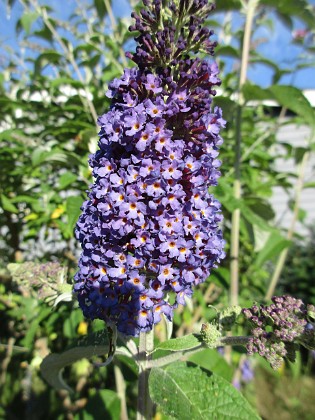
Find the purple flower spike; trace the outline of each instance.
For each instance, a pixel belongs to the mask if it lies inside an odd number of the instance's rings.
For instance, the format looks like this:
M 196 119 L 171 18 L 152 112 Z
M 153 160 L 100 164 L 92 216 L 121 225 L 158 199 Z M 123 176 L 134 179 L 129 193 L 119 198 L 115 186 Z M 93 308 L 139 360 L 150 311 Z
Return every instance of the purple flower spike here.
M 222 219 L 220 205 L 208 191 L 209 186 L 216 186 L 219 175 L 218 149 L 222 142 L 219 132 L 225 123 L 219 108 L 212 109 L 212 98 L 215 94 L 214 87 L 220 84 L 217 65 L 188 55 L 202 50 L 212 55 L 215 43 L 209 41 L 210 31 L 202 26 L 213 6 L 204 0 L 162 2 L 166 12 L 161 11 L 161 2 L 146 0 L 140 16 L 134 15 L 136 25 L 130 29 L 139 31 L 138 46 L 134 54 L 127 54 L 138 66 L 132 69 L 125 69 L 122 77 L 110 83 L 107 95 L 112 100 L 110 110 L 99 118 L 99 150 L 89 158 L 95 180 L 82 207 L 82 213 L 76 226 L 76 237 L 81 243 L 82 251 L 74 289 L 85 316 L 92 319 L 98 318 L 115 324 L 121 333 L 134 336 L 149 330 L 164 316 L 171 320 L 177 304 L 186 304 L 186 298 L 192 296 L 193 287 L 205 280 L 224 256 L 222 235 L 218 226 Z M 182 26 L 176 29 L 170 17 L 175 15 Z

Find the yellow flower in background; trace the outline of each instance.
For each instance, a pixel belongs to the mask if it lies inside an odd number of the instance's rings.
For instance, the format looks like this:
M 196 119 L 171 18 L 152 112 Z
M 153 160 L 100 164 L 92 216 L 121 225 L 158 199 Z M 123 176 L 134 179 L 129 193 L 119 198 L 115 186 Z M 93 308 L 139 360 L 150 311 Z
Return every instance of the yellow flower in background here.
M 51 215 L 51 219 L 56 219 L 60 217 L 65 211 L 65 209 L 63 205 L 61 205 L 59 206 L 55 209 Z
M 78 334 L 82 335 L 86 335 L 87 333 L 88 327 L 88 323 L 84 321 L 81 321 L 78 326 L 77 333 L 78 331 Z

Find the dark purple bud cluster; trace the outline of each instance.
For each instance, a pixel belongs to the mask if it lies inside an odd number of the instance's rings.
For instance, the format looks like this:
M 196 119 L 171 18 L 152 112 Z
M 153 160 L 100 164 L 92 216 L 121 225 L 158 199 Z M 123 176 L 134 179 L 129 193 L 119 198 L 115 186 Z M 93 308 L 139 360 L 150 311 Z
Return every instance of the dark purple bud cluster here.
M 144 68 L 125 69 L 123 76 L 110 84 L 107 96 L 112 99 L 111 110 L 99 118 L 100 132 L 99 150 L 89 159 L 95 179 L 77 225 L 76 234 L 82 245 L 83 251 L 76 276 L 74 289 L 86 317 L 103 319 L 116 324 L 120 332 L 135 336 L 142 332 L 151 330 L 154 324 L 160 321 L 162 313 L 171 320 L 174 308 L 179 304 L 185 304 L 185 298 L 192 295 L 193 286 L 203 282 L 224 255 L 222 235 L 218 225 L 222 219 L 220 205 L 207 190 L 210 185 L 216 185 L 219 174 L 218 148 L 222 142 L 219 132 L 225 124 L 219 108 L 211 109 L 213 86 L 220 84 L 217 66 L 198 59 L 193 60 L 188 57 L 178 62 L 175 78 L 171 68 L 156 70 Z
M 301 300 L 288 296 L 272 297 L 273 304 L 269 306 L 259 305 L 255 305 L 248 309 L 243 309 L 243 313 L 254 327 L 251 331 L 252 336 L 249 341 L 247 346 L 247 350 L 250 355 L 257 353 L 268 361 L 275 370 L 280 367 L 285 356 L 292 361 L 295 359 L 296 344 L 301 344 L 307 347 L 314 341 L 314 330 L 310 333 L 309 323 L 310 313 L 314 310 L 312 305 L 305 305 Z
M 208 14 L 216 7 L 211 2 L 209 5 L 208 0 L 175 0 L 168 2 L 162 2 L 162 0 L 150 0 L 143 1 L 145 8 L 140 11 L 140 15 L 133 13 L 132 15 L 135 19 L 135 24 L 129 28 L 132 31 L 137 31 L 141 34 L 135 39 L 138 44 L 135 54 L 127 53 L 127 57 L 131 59 L 141 68 L 158 68 L 170 65 L 175 66 L 179 60 L 186 58 L 186 55 L 192 52 L 204 52 L 207 54 L 213 55 L 216 42 L 210 41 L 209 38 L 214 32 L 203 26 Z

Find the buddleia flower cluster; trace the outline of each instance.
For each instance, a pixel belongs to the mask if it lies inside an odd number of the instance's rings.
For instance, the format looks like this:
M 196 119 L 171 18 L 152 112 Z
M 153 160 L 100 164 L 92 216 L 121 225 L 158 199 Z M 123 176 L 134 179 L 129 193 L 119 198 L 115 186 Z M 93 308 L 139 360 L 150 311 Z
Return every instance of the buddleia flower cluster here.
M 136 24 L 129 29 L 138 32 L 136 52 L 126 54 L 138 66 L 124 70 L 124 74 L 110 83 L 107 95 L 111 100 L 110 110 L 98 119 L 100 130 L 99 150 L 89 158 L 95 181 L 89 192 L 76 228 L 76 236 L 83 248 L 74 288 L 81 308 L 87 318 L 98 318 L 117 325 L 118 330 L 124 334 L 136 336 L 141 332 L 149 331 L 164 315 L 171 321 L 174 307 L 185 303 L 185 297 L 192 297 L 193 287 L 205 280 L 224 256 L 222 235 L 218 226 L 222 219 L 220 204 L 208 191 L 209 186 L 216 186 L 219 175 L 218 149 L 222 142 L 219 131 L 225 125 L 220 108 L 212 106 L 212 99 L 216 92 L 214 88 L 220 85 L 217 63 L 195 57 L 194 52 L 202 51 L 212 55 L 215 43 L 209 40 L 212 32 L 204 26 L 205 19 L 213 7 L 205 0 L 189 0 L 173 1 L 145 0 L 140 15 L 133 14 Z
M 249 355 L 256 353 L 265 358 L 270 364 L 275 369 L 279 368 L 283 362 L 283 358 L 287 358 L 291 361 L 295 361 L 295 354 L 298 343 L 309 349 L 315 349 L 314 323 L 315 317 L 315 307 L 312 305 L 306 305 L 299 299 L 288 296 L 272 297 L 273 304 L 268 306 L 260 305 L 254 305 L 248 309 L 243 309 L 243 313 L 252 326 L 251 337 L 247 345 L 247 350 Z

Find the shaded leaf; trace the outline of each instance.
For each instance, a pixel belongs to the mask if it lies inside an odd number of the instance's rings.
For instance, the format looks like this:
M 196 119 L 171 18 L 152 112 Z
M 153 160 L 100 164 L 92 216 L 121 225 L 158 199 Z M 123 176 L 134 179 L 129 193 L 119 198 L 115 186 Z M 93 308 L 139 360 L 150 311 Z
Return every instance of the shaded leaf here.
M 36 75 L 40 74 L 43 69 L 49 64 L 55 64 L 59 63 L 60 59 L 63 58 L 63 55 L 55 51 L 50 51 L 48 50 L 37 57 L 34 64 L 34 70 Z
M 109 350 L 109 339 L 107 331 L 104 330 L 84 337 L 77 342 L 77 346 L 69 349 L 59 354 L 50 354 L 44 359 L 40 367 L 42 376 L 50 385 L 56 389 L 64 389 L 71 390 L 62 378 L 62 372 L 63 368 L 83 358 L 91 358 L 94 356 L 99 356 L 108 354 Z
M 120 418 L 121 404 L 119 397 L 115 391 L 105 389 L 103 390 L 99 390 L 93 395 L 89 397 L 88 402 L 83 411 L 82 411 L 73 418 L 76 420 L 100 420 L 102 419 L 115 420 Z
M 240 58 L 240 50 L 237 49 L 229 45 L 223 45 L 216 47 L 216 55 L 219 56 L 226 56 L 234 58 Z
M 103 19 L 107 11 L 106 9 L 104 0 L 94 0 L 94 7 L 96 8 L 98 15 L 100 19 Z M 110 2 L 111 4 L 111 1 Z
M 257 100 L 261 101 L 263 100 L 267 100 L 272 98 L 272 96 L 269 92 L 257 85 L 255 85 L 249 82 L 247 82 L 243 85 L 242 90 L 243 94 L 246 101 Z
M 233 10 L 237 10 L 241 9 L 241 1 L 239 0 L 227 0 L 223 1 L 220 1 L 216 2 L 216 11 L 220 11 Z
M 288 18 L 296 17 L 302 20 L 311 27 L 314 28 L 315 24 L 314 14 L 307 0 L 279 0 L 276 2 L 272 0 L 261 0 L 260 3 L 261 5 L 265 5 L 273 7 L 279 13 L 284 17 L 285 15 L 287 18 L 287 22 L 289 22 Z
M 234 114 L 237 105 L 234 101 L 227 97 L 221 96 L 217 97 L 215 97 L 213 101 L 214 105 L 215 106 L 219 106 L 222 110 L 225 116 L 226 115 L 230 115 L 230 116 Z

